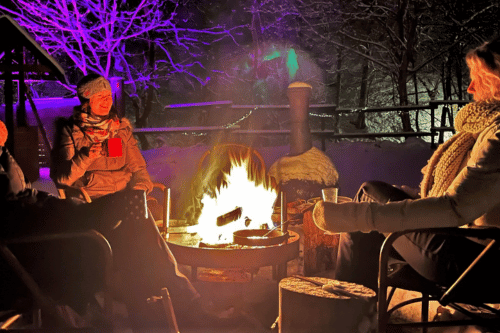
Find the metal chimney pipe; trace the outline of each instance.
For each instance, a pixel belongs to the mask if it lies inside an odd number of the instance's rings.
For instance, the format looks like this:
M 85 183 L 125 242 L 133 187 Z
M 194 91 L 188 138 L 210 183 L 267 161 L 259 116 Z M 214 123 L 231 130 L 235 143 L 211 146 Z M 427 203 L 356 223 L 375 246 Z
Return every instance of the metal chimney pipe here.
M 291 146 L 290 155 L 293 156 L 299 155 L 307 151 L 312 148 L 312 139 L 309 124 L 308 114 L 309 102 L 312 90 L 312 86 L 303 82 L 292 82 L 287 89 L 287 95 L 289 99 L 290 105 L 291 130 L 290 137 L 290 144 Z

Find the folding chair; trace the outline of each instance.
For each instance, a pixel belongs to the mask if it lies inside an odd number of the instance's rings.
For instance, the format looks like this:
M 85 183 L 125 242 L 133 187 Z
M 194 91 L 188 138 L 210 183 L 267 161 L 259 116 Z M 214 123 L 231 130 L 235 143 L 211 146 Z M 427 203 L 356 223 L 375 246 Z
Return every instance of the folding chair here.
M 491 227 L 487 228 L 440 228 L 409 230 L 391 233 L 385 240 L 380 253 L 379 269 L 378 320 L 378 333 L 393 332 L 401 332 L 400 327 L 420 327 L 423 333 L 427 332 L 427 328 L 432 327 L 474 325 L 491 329 L 495 332 L 500 331 L 500 312 L 487 304 L 500 303 L 500 286 L 495 278 L 497 272 L 495 267 L 491 267 L 492 277 L 479 285 L 476 283 L 472 284 L 470 280 L 486 257 L 490 255 L 495 255 L 494 251 L 499 251 L 500 241 L 500 228 Z M 491 241 L 454 283 L 449 287 L 440 286 L 420 275 L 408 265 L 399 271 L 389 276 L 389 257 L 394 241 L 401 236 L 415 232 L 425 232 L 463 237 L 471 237 Z M 443 306 L 449 306 L 470 318 L 463 320 L 453 320 L 429 322 L 429 301 L 437 301 Z M 397 310 L 407 305 L 421 302 L 421 321 L 408 323 L 389 323 L 390 316 Z M 423 296 L 414 299 L 410 299 L 395 305 L 389 309 L 390 302 L 396 288 L 420 292 Z M 488 312 L 487 316 L 483 313 L 469 311 L 465 305 L 471 305 Z
M 10 281 L 2 281 L 2 288 L 12 288 L 13 290 L 10 294 L 14 297 L 21 297 L 28 298 L 30 309 L 34 315 L 32 327 L 26 327 L 27 331 L 34 332 L 49 328 L 53 329 L 58 328 L 65 330 L 71 330 L 75 328 L 74 318 L 61 311 L 63 303 L 59 300 L 54 300 L 50 293 L 41 286 L 30 269 L 29 265 L 23 264 L 13 252 L 10 247 L 20 248 L 29 255 L 30 251 L 37 251 L 41 249 L 36 244 L 44 243 L 44 244 L 68 240 L 73 242 L 88 241 L 99 252 L 104 264 L 102 287 L 104 301 L 102 317 L 106 319 L 111 319 L 113 308 L 113 301 L 110 289 L 112 278 L 113 261 L 112 252 L 108 242 L 101 234 L 94 230 L 60 233 L 54 234 L 35 234 L 23 237 L 6 239 L 0 239 L 0 256 L 3 260 L 4 268 L 10 268 L 14 279 Z M 1 327 L 0 331 L 7 330 L 19 315 L 28 310 L 26 307 L 16 308 L 15 299 L 12 299 L 11 320 L 7 319 Z M 48 327 L 44 322 L 40 322 L 40 312 L 49 316 L 54 322 L 50 323 L 56 327 Z M 106 320 L 102 327 L 94 328 L 98 330 L 111 329 L 112 325 L 111 320 Z M 91 327 L 80 327 L 85 331 L 92 331 Z M 59 282 L 61 277 L 53 276 L 54 281 Z M 46 274 L 54 273 L 47 269 Z

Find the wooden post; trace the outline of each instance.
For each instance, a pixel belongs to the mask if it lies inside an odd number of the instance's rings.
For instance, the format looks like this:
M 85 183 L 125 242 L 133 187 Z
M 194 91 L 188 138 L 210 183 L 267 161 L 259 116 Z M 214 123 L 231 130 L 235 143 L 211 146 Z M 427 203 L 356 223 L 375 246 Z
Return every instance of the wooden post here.
M 15 145 L 14 132 L 15 128 L 14 124 L 13 91 L 13 87 L 12 66 L 13 62 L 12 55 L 12 50 L 8 45 L 5 49 L 5 64 L 6 68 L 5 75 L 4 94 L 5 102 L 5 123 L 7 130 L 9 134 L 7 139 L 6 146 L 10 153 L 15 157 L 14 147 Z
M 281 191 L 280 195 L 281 201 L 281 219 L 280 217 L 281 225 L 281 230 L 283 233 L 287 232 L 288 227 L 288 223 L 284 223 L 288 221 L 287 216 L 287 206 L 286 193 L 282 191 Z
M 327 235 L 324 231 L 318 228 L 315 224 L 312 217 L 312 208 L 304 212 L 303 219 L 304 245 L 304 276 L 311 276 L 317 273 L 324 271 L 335 269 L 336 263 L 339 240 L 339 234 L 331 234 Z
M 25 63 L 23 46 L 18 46 L 15 51 L 17 60 L 19 66 L 18 77 L 18 107 L 16 115 L 16 121 L 18 127 L 23 127 L 28 126 L 28 123 L 26 111 L 26 103 L 25 86 L 24 75 L 25 77 L 24 68 L 24 63 Z

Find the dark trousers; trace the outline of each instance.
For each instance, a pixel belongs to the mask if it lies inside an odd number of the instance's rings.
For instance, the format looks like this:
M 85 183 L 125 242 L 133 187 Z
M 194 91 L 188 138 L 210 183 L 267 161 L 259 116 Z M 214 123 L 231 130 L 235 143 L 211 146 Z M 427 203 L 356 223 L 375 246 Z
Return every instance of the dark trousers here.
M 150 215 L 146 217 L 146 198 L 143 191 L 124 190 L 98 198 L 89 203 L 79 203 L 71 199 L 59 199 L 44 193 L 28 193 L 20 195 L 14 200 L 0 200 L 0 210 L 3 215 L 0 237 L 12 238 L 41 233 L 61 233 L 72 231 L 95 229 L 104 235 L 109 242 L 113 253 L 114 272 L 117 278 L 114 285 L 115 296 L 126 304 L 128 313 L 134 327 L 149 325 L 166 324 L 165 318 L 147 303 L 147 298 L 160 295 L 161 288 L 168 287 L 180 323 L 192 322 L 193 314 L 200 311 L 197 292 L 185 275 L 180 272 L 175 258 L 160 234 L 154 220 Z M 36 244 L 27 246 L 23 244 L 12 246 L 12 250 L 19 260 L 33 276 L 44 292 L 48 293 L 53 299 L 61 300 L 82 314 L 86 309 L 86 305 L 103 286 L 103 263 L 100 252 L 92 242 L 71 240 Z M 7 267 L 0 257 L 0 281 L 15 280 L 15 276 L 9 272 L 4 272 Z M 20 293 L 0 288 L 1 304 L 6 302 L 6 298 L 13 298 Z M 162 307 L 159 301 L 157 308 Z
M 418 273 L 424 277 L 440 285 L 448 286 L 455 281 L 458 277 L 482 250 L 484 246 L 463 237 L 458 237 L 425 233 L 412 233 L 401 237 L 395 241 L 392 262 L 399 264 L 408 264 Z M 335 279 L 358 283 L 377 290 L 378 268 L 380 249 L 385 238 L 382 234 L 375 232 L 365 233 L 356 232 L 341 234 L 339 242 Z M 384 203 L 410 199 L 405 192 L 387 183 L 376 181 L 363 183 L 353 200 L 357 202 L 375 202 Z
M 136 191 L 124 192 L 98 199 L 90 205 L 97 205 L 103 207 L 96 210 L 113 214 L 113 209 L 124 209 L 122 222 L 114 230 L 102 232 L 109 241 L 114 254 L 114 266 L 122 280 L 123 285 L 119 289 L 120 296 L 126 305 L 132 325 L 138 331 L 166 323 L 165 319 L 162 314 L 161 301 L 154 305 L 147 304 L 147 298 L 154 296 L 159 296 L 162 288 L 168 288 L 176 314 L 181 325 L 186 325 L 186 321 L 191 321 L 193 313 L 200 310 L 197 298 L 199 295 L 186 276 L 179 271 L 177 263 L 167 244 L 160 234 L 154 219 L 149 212 L 148 217 L 144 219 L 145 199 L 143 194 Z M 108 202 L 113 200 L 113 196 L 117 196 L 116 205 L 109 207 Z

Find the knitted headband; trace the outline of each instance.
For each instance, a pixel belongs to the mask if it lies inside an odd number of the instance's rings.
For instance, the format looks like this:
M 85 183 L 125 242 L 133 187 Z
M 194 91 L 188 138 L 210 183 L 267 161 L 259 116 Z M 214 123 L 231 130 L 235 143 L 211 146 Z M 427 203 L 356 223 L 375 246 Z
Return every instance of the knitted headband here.
M 101 76 L 95 76 L 95 78 L 89 75 L 80 81 L 77 88 L 77 95 L 81 102 L 83 102 L 90 99 L 92 96 L 105 90 L 111 91 L 111 86 L 108 80 Z
M 5 125 L 1 120 L 0 122 L 0 146 L 4 146 L 7 139 L 8 133 L 7 129 Z

